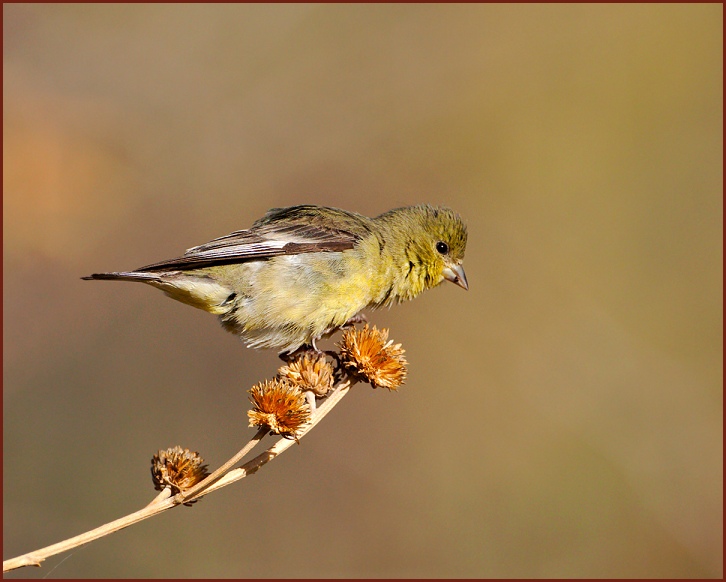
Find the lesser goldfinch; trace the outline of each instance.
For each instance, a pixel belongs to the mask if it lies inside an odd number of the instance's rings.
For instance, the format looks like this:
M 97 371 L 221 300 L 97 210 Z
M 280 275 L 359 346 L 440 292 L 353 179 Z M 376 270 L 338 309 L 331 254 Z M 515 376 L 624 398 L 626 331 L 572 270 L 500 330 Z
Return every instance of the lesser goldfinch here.
M 83 279 L 140 281 L 161 289 L 171 298 L 218 315 L 224 328 L 242 337 L 249 347 L 278 349 L 289 354 L 302 346 L 315 346 L 315 341 L 333 332 L 352 320 L 364 309 L 385 306 L 411 299 L 446 280 L 468 290 L 468 283 L 462 266 L 467 238 L 467 230 L 459 215 L 448 208 L 419 205 L 395 209 L 373 218 L 335 208 L 307 205 L 271 209 L 248 230 L 240 230 L 190 249 L 181 257 L 156 263 L 128 272 L 97 273 Z

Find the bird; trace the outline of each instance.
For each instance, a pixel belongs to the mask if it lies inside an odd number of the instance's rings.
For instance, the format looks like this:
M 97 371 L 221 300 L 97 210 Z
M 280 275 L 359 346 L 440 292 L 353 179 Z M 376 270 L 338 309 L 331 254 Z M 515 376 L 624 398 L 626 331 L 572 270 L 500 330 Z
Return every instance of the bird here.
M 373 218 L 337 208 L 306 204 L 271 209 L 248 229 L 236 231 L 187 250 L 182 256 L 148 265 L 131 271 L 94 273 L 81 279 L 142 282 L 162 290 L 168 297 L 219 316 L 223 328 L 241 337 L 249 348 L 277 348 L 282 356 L 304 348 L 318 351 L 317 341 L 352 323 L 365 320 L 362 310 L 385 307 L 411 299 L 447 280 L 468 291 L 468 282 L 462 265 L 467 239 L 467 228 L 459 215 L 450 208 L 421 204 L 393 209 Z

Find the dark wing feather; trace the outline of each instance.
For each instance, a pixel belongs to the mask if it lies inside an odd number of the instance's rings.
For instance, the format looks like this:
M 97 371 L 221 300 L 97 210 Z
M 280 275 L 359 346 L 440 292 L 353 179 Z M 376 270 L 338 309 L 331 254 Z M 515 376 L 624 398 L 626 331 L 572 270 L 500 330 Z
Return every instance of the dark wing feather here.
M 341 210 L 309 206 L 299 206 L 271 210 L 248 230 L 240 230 L 187 250 L 183 256 L 142 267 L 135 272 L 195 269 L 217 265 L 267 259 L 275 256 L 315 252 L 338 252 L 353 248 L 355 242 L 370 231 L 370 219 Z

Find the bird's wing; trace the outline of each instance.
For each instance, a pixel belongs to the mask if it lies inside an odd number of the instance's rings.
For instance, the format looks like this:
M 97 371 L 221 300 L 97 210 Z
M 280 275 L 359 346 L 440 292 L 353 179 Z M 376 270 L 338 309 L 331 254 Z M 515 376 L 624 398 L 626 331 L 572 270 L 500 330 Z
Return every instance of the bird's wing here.
M 345 214 L 342 218 L 334 215 L 323 218 L 309 211 L 314 208 L 305 206 L 271 210 L 250 229 L 237 231 L 198 246 L 188 249 L 183 256 L 145 266 L 136 270 L 138 272 L 149 271 L 194 269 L 218 265 L 270 258 L 275 256 L 315 252 L 338 252 L 353 248 L 356 241 L 370 230 L 366 222 L 356 224 L 355 219 L 359 216 L 343 211 L 337 211 Z M 370 220 L 363 217 L 359 217 L 365 221 Z M 324 209 L 331 211 L 336 209 Z

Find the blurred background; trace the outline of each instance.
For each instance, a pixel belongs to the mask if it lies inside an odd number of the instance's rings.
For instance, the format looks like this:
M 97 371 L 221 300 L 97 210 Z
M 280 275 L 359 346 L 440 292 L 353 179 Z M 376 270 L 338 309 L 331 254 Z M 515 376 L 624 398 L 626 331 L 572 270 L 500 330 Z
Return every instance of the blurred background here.
M 424 202 L 453 206 L 468 222 L 468 293 L 448 283 L 406 304 L 368 315 L 406 349 L 411 373 L 398 394 L 359 385 L 309 437 L 258 473 L 189 507 L 174 510 L 10 577 L 722 577 L 723 517 L 723 264 L 723 5 L 83 5 L 3 4 L 4 558 L 57 542 L 134 511 L 154 498 L 148 463 L 157 449 L 180 445 L 197 451 L 215 468 L 249 439 L 247 389 L 280 365 L 275 352 L 249 350 L 208 314 L 177 303 L 148 286 L 80 280 L 92 272 L 130 269 L 181 254 L 185 249 L 251 224 L 269 208 L 304 203 L 336 206 L 373 216 L 395 207 Z

